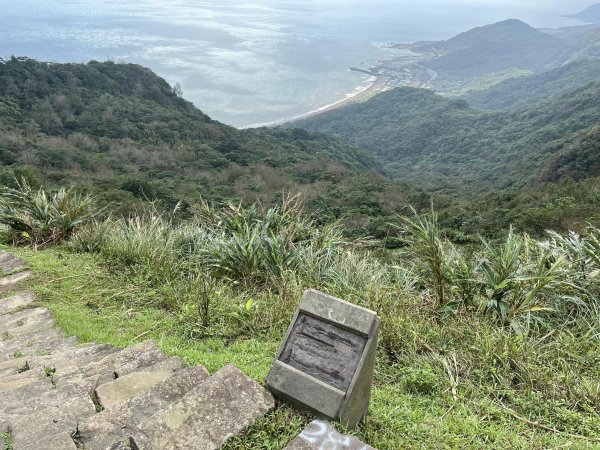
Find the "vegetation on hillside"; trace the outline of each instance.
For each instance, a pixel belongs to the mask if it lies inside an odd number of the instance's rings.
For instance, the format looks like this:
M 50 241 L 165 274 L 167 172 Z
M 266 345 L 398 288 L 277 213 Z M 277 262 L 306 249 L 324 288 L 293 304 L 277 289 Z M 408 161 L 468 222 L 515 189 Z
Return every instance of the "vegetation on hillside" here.
M 392 214 L 409 201 L 419 207 L 428 203 L 427 196 L 420 189 L 385 179 L 378 162 L 372 154 L 325 135 L 298 130 L 238 130 L 212 120 L 191 104 L 179 97 L 167 83 L 147 69 L 136 65 L 93 62 L 86 64 L 51 64 L 23 58 L 0 61 L 0 184 L 16 187 L 14 180 L 25 177 L 34 188 L 42 184 L 51 187 L 78 186 L 95 195 L 102 204 L 125 215 L 146 200 L 154 201 L 159 209 L 172 210 L 178 203 L 182 209 L 202 198 L 223 203 L 232 200 L 259 201 L 271 205 L 285 192 L 301 193 L 308 208 L 322 211 L 322 222 L 347 217 L 350 232 L 357 227 L 362 232 L 382 234 L 381 218 Z
M 426 67 L 435 70 L 444 81 L 462 81 L 488 73 L 514 68 L 524 69 L 537 71 L 546 68 L 558 48 L 564 45 L 563 41 L 559 38 L 538 30 L 519 20 L 512 19 L 485 26 L 476 28 L 460 34 L 446 41 L 432 43 L 434 47 L 442 55 L 426 63 Z
M 370 415 L 355 433 L 377 448 L 433 447 L 466 447 L 524 448 L 596 443 L 600 434 L 600 396 L 597 389 L 600 273 L 600 231 L 592 227 L 584 233 L 562 236 L 551 232 L 541 241 L 509 229 L 501 241 L 482 240 L 476 247 L 457 247 L 444 238 L 435 215 L 398 217 L 395 222 L 405 246 L 399 251 L 380 256 L 369 249 L 368 241 L 346 241 L 334 225 L 321 226 L 291 197 L 273 208 L 233 205 L 224 209 L 201 203 L 191 219 L 178 220 L 176 216 L 159 214 L 150 204 L 143 214 L 85 222 L 59 251 L 45 250 L 36 254 L 21 250 L 39 274 L 35 289 L 57 314 L 57 321 L 69 331 L 91 340 L 125 344 L 137 339 L 156 337 L 170 353 L 185 356 L 190 362 L 207 364 L 212 371 L 227 363 L 235 363 L 258 380 L 264 380 L 274 354 L 305 288 L 316 288 L 377 311 L 383 319 Z M 226 448 L 283 448 L 310 418 L 282 405 Z
M 584 86 L 561 96 L 554 101 L 506 112 L 486 112 L 473 109 L 463 100 L 447 99 L 424 89 L 400 88 L 381 94 L 366 102 L 331 111 L 293 124 L 304 128 L 333 134 L 351 143 L 370 149 L 386 162 L 386 170 L 397 178 L 417 183 L 427 180 L 435 187 L 447 185 L 464 190 L 488 191 L 495 189 L 519 190 L 536 179 L 547 166 L 548 158 L 574 142 L 600 121 L 600 83 L 589 83 Z
M 593 80 L 600 81 L 600 60 L 592 60 L 582 59 L 551 70 L 542 72 L 532 75 L 508 79 L 485 90 L 471 91 L 464 96 L 470 105 L 477 108 L 494 110 L 501 109 L 514 109 L 554 99 Z

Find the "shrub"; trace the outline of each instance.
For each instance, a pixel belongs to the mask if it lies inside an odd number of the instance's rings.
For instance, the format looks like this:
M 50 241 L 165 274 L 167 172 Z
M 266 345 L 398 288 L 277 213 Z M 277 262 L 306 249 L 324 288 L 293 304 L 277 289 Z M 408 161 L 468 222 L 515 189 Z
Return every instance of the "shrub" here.
M 46 192 L 43 188 L 34 190 L 24 178 L 13 187 L 7 187 L 0 189 L 0 222 L 9 228 L 10 239 L 16 244 L 26 243 L 35 247 L 51 245 L 67 240 L 77 228 L 92 219 L 101 212 L 94 207 L 94 198 L 73 189 L 62 188 L 53 193 Z

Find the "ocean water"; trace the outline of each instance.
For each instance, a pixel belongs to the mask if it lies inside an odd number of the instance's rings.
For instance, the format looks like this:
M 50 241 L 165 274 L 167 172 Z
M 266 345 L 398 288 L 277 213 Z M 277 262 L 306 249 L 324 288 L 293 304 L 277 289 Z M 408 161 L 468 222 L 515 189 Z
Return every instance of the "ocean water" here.
M 60 62 L 84 62 L 94 59 L 137 63 L 149 67 L 172 84 L 179 83 L 187 99 L 215 119 L 240 127 L 275 122 L 318 109 L 365 88 L 370 80 L 362 74 L 349 71 L 349 67 L 372 63 L 394 51 L 382 48 L 379 43 L 445 39 L 470 28 L 510 18 L 518 18 L 538 27 L 553 27 L 577 24 L 562 16 L 578 12 L 588 5 L 590 1 L 538 0 L 519 1 L 473 0 L 444 1 L 440 0 L 230 0 L 211 1 L 193 0 L 151 0 L 129 1 L 82 0 L 0 0 L 0 58 L 15 55 Z

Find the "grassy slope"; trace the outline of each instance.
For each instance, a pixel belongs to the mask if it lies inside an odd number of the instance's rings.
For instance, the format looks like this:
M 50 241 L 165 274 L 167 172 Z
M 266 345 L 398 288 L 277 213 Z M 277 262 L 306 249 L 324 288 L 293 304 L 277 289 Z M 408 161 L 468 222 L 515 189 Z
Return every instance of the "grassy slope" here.
M 596 412 L 585 409 L 576 415 L 558 394 L 555 401 L 538 393 L 536 385 L 558 382 L 561 377 L 573 377 L 571 384 L 574 388 L 583 372 L 570 372 L 569 364 L 563 366 L 563 374 L 554 372 L 556 366 L 555 355 L 540 355 L 528 343 L 509 338 L 486 321 L 472 320 L 465 322 L 463 317 L 449 317 L 442 322 L 420 313 L 406 298 L 406 305 L 400 305 L 394 320 L 405 331 L 397 337 L 400 351 L 395 363 L 383 348 L 378 355 L 373 395 L 367 421 L 354 432 L 357 436 L 379 449 L 418 448 L 554 448 L 564 445 L 574 448 L 589 448 L 590 442 L 565 434 L 549 432 L 541 427 L 527 423 L 525 417 L 577 434 L 596 435 L 600 432 L 600 418 Z M 259 382 L 263 382 L 289 320 L 284 320 L 252 338 L 190 337 L 190 328 L 160 306 L 162 293 L 147 286 L 133 274 L 114 271 L 95 256 L 69 253 L 64 247 L 36 252 L 11 249 L 27 259 L 36 276 L 29 285 L 55 314 L 57 323 L 70 335 L 77 335 L 83 340 L 125 346 L 144 339 L 154 339 L 166 353 L 183 357 L 189 364 L 204 364 L 212 373 L 226 364 L 235 364 Z M 281 449 L 311 418 L 281 406 L 227 446 L 232 449 Z M 462 370 L 465 358 L 482 358 L 479 377 Z M 513 411 L 503 407 L 504 403 L 518 404 L 520 418 L 516 418 Z M 575 342 L 566 334 L 561 338 L 566 349 Z M 473 381 L 478 378 L 496 380 L 491 384 Z M 287 318 L 291 317 L 295 304 L 287 306 Z M 513 382 L 502 377 L 513 371 Z M 544 358 L 553 358 L 546 370 Z M 452 386 L 456 388 L 456 400 L 452 394 Z M 448 363 L 446 371 L 440 359 Z M 577 355 L 582 349 L 571 348 Z M 221 298 L 225 304 L 233 299 Z M 384 316 L 384 323 L 393 319 Z M 526 376 L 535 376 L 527 382 Z

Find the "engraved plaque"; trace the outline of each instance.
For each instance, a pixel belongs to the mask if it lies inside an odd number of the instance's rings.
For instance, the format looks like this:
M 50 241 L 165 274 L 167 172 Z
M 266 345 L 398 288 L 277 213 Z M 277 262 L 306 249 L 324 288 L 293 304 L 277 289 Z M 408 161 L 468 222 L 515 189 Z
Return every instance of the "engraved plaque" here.
M 279 360 L 334 387 L 343 391 L 347 390 L 360 361 L 367 341 L 366 337 L 305 314 L 300 312 L 279 359 Z
M 314 290 L 309 290 L 305 292 L 274 361 L 266 381 L 267 386 L 276 397 L 297 407 L 308 410 L 326 419 L 339 419 L 348 427 L 353 428 L 368 410 L 380 320 L 375 312 Z

